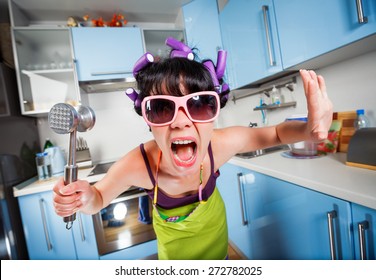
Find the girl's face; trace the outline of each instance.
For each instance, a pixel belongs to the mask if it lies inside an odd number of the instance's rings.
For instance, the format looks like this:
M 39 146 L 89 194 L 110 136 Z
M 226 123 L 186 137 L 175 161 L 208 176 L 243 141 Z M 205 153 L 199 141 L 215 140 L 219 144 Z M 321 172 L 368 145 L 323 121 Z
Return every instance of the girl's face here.
M 191 175 L 198 170 L 206 155 L 209 143 L 210 142 L 214 127 L 214 122 L 200 123 L 191 121 L 188 117 L 184 109 L 180 108 L 177 113 L 175 120 L 171 124 L 164 126 L 151 126 L 151 130 L 157 143 L 163 154 L 162 164 L 173 172 L 183 175 Z
M 163 166 L 175 174 L 188 175 L 194 174 L 198 170 L 206 155 L 209 143 L 211 139 L 214 127 L 214 119 L 218 116 L 220 107 L 218 95 L 214 92 L 203 92 L 188 94 L 183 86 L 180 86 L 182 97 L 175 97 L 167 96 L 168 100 L 160 99 L 166 96 L 152 96 L 151 99 L 144 99 L 142 105 L 144 118 L 149 124 L 155 140 L 162 152 L 163 158 L 162 162 Z M 160 122 L 161 126 L 155 125 L 156 122 Z M 155 122 L 153 125 L 150 121 Z

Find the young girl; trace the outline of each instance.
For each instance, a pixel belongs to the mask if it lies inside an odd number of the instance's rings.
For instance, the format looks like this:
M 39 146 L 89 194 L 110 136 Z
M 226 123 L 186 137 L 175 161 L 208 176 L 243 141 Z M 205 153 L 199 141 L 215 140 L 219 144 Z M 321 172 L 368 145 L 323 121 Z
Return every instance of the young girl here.
M 227 99 L 228 89 L 222 80 L 224 69 L 223 55 L 219 56 L 216 68 L 211 62 L 200 63 L 192 59 L 188 46 L 169 40 L 174 49 L 170 58 L 154 62 L 150 54 L 146 54 L 136 65 L 134 71 L 140 93 L 132 92 L 130 96 L 135 104 L 136 112 L 143 116 L 155 139 L 135 148 L 116 162 L 102 180 L 91 187 L 87 181 L 79 180 L 66 186 L 61 178 L 54 188 L 54 200 L 56 213 L 61 216 L 69 216 L 78 211 L 88 214 L 95 214 L 110 203 L 115 198 L 132 186 L 143 187 L 153 201 L 153 224 L 157 238 L 159 259 L 226 259 L 227 255 L 228 241 L 225 206 L 215 184 L 219 174 L 219 168 L 237 153 L 247 152 L 284 143 L 290 143 L 306 140 L 313 140 L 317 141 L 325 139 L 332 120 L 332 105 L 327 96 L 324 79 L 311 71 L 301 70 L 300 74 L 302 79 L 307 100 L 308 122 L 289 121 L 274 126 L 257 128 L 239 127 L 230 127 L 222 129 L 214 129 L 214 122 Z

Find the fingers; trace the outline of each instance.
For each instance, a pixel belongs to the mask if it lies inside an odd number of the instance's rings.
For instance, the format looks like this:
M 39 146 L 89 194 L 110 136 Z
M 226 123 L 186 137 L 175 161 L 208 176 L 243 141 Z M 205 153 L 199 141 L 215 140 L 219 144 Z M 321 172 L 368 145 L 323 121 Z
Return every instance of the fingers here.
M 54 193 L 53 199 L 55 211 L 58 215 L 64 217 L 69 216 L 78 211 L 83 205 L 81 198 L 83 193 L 87 187 L 88 183 L 84 181 L 77 181 L 70 184 L 66 186 L 64 185 L 64 181 L 61 177 L 56 184 L 53 189 Z
M 323 96 L 327 98 L 328 97 L 327 94 L 326 86 L 324 78 L 320 75 L 317 76 L 318 80 L 319 87 L 323 95 Z

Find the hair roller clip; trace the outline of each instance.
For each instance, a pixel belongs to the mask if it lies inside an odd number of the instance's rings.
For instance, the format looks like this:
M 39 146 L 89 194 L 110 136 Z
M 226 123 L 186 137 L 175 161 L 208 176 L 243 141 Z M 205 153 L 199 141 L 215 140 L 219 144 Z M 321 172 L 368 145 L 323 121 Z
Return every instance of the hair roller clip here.
M 168 37 L 165 42 L 166 45 L 171 47 L 172 49 L 186 52 L 187 53 L 192 53 L 192 50 L 188 46 L 172 37 Z
M 139 95 L 135 89 L 133 88 L 128 88 L 127 90 L 126 88 L 125 94 L 134 102 L 134 106 L 136 107 L 140 107 L 141 106 L 141 102 L 138 97 L 139 97 Z
M 203 64 L 208 70 L 212 78 L 214 86 L 217 92 L 219 92 L 219 88 L 220 86 L 219 81 L 217 77 L 214 65 L 212 61 L 210 60 L 206 60 L 208 61 L 204 61 Z
M 173 50 L 170 55 L 171 58 L 176 57 L 182 57 L 186 58 L 190 60 L 193 60 L 194 58 L 194 54 L 191 52 L 188 53 L 184 51 L 177 50 Z
M 136 76 L 140 70 L 147 66 L 149 64 L 153 62 L 154 62 L 154 58 L 152 54 L 150 52 L 146 52 L 143 56 L 141 56 L 135 64 L 133 70 L 133 76 L 136 77 Z
M 221 86 L 221 94 L 223 94 L 224 92 L 224 94 L 229 92 L 230 90 L 229 85 L 227 83 L 223 83 Z
M 227 52 L 224 50 L 219 50 L 217 56 L 216 74 L 216 75 L 219 80 L 223 78 L 225 72 L 226 64 Z

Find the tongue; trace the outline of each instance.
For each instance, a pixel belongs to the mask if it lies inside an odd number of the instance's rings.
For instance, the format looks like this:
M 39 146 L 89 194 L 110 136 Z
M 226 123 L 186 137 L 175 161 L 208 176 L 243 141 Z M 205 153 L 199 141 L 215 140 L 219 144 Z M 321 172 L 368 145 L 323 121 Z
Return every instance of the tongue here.
M 186 161 L 190 160 L 193 156 L 194 150 L 192 146 L 193 145 L 176 145 L 176 154 L 178 158 L 182 161 Z

